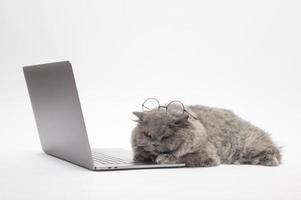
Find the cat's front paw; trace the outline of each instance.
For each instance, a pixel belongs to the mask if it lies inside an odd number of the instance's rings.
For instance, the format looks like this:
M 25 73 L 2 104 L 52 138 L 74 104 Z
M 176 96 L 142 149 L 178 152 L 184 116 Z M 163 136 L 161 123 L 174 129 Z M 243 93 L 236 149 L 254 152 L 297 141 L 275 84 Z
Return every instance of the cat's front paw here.
M 157 164 L 175 164 L 177 160 L 175 156 L 171 154 L 161 154 L 157 156 L 156 160 L 155 160 Z

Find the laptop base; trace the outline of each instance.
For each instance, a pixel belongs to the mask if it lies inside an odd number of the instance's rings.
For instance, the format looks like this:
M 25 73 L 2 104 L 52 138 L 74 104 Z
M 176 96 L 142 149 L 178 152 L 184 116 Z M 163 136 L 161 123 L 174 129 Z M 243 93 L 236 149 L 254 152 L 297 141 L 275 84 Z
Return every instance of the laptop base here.
M 95 148 L 97 149 L 92 149 L 92 155 L 94 162 L 94 169 L 92 170 L 99 171 L 124 170 L 135 169 L 144 169 L 165 168 L 172 168 L 185 167 L 185 163 L 177 164 L 161 164 L 149 163 L 135 162 L 133 159 L 133 153 L 129 150 L 127 150 L 119 148 Z

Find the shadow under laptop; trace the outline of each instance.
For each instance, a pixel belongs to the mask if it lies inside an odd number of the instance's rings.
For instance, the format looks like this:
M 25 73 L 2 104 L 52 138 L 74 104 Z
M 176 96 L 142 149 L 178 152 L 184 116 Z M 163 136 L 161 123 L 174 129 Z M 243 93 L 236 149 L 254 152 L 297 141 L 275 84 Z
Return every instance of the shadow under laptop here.
M 47 169 L 47 171 L 52 170 L 57 171 L 58 169 L 62 171 L 66 171 L 67 170 L 68 172 L 73 171 L 95 172 L 104 173 L 117 172 L 136 171 L 140 171 L 139 174 L 142 171 L 148 172 L 155 171 L 160 172 L 158 171 L 167 170 L 176 170 L 180 171 L 186 168 L 173 168 L 175 167 L 167 168 L 151 168 L 131 169 L 126 169 L 112 170 L 98 171 L 90 170 L 86 168 L 79 166 L 68 161 L 57 158 L 56 157 L 42 152 L 37 152 L 39 153 L 34 153 L 35 157 L 37 157 L 41 162 L 37 165 L 41 168 Z
M 42 152 L 37 153 L 33 154 L 43 162 L 43 167 L 47 167 L 48 170 L 54 169 L 52 170 L 57 170 L 58 168 L 62 170 L 75 171 L 89 171 L 87 172 L 91 171 L 87 169 L 80 166 L 74 164 L 68 161 L 60 159 Z

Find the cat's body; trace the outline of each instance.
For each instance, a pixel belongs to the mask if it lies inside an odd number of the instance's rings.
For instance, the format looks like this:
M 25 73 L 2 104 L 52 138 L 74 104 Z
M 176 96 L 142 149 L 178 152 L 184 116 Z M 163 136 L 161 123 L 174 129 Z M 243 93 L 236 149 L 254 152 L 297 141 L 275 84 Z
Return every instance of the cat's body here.
M 173 163 L 185 163 L 188 167 L 209 166 L 213 166 L 221 164 L 248 164 L 272 166 L 280 165 L 281 157 L 278 147 L 272 141 L 270 137 L 267 133 L 239 117 L 232 112 L 228 110 L 203 106 L 189 106 L 184 108 L 196 116 L 196 119 L 187 114 L 180 116 L 174 116 L 164 110 L 155 110 L 144 112 L 133 112 L 139 118 L 138 124 L 133 131 L 132 136 L 132 145 L 136 161 L 150 161 L 162 164 Z

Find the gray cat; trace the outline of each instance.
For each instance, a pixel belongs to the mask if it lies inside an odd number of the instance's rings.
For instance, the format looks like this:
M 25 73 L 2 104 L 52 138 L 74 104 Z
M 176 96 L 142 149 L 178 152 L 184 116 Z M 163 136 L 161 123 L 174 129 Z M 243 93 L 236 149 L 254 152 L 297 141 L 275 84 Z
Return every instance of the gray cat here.
M 281 156 L 279 149 L 272 141 L 269 135 L 261 129 L 242 119 L 229 110 L 214 108 L 203 106 L 188 106 L 184 108 L 189 112 L 179 116 L 175 116 L 169 113 L 164 109 L 155 110 L 140 112 L 133 112 L 138 118 L 138 123 L 132 133 L 132 145 L 135 161 L 153 162 L 161 164 L 184 163 L 189 167 L 200 167 L 215 166 L 221 164 L 246 164 L 272 166 L 276 166 L 280 164 Z M 193 118 L 189 113 L 193 113 L 197 118 Z

